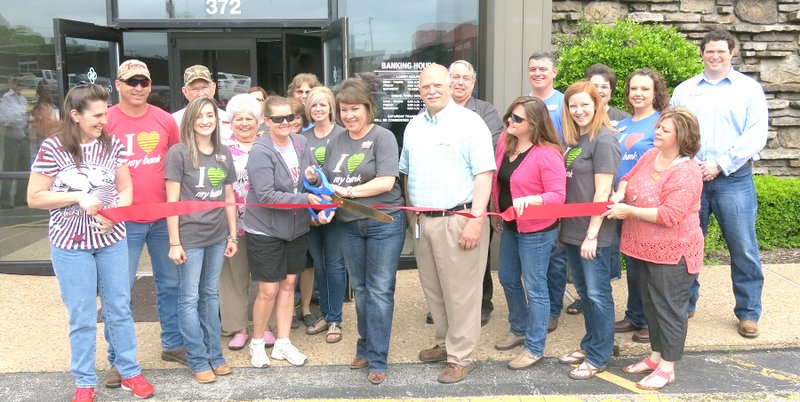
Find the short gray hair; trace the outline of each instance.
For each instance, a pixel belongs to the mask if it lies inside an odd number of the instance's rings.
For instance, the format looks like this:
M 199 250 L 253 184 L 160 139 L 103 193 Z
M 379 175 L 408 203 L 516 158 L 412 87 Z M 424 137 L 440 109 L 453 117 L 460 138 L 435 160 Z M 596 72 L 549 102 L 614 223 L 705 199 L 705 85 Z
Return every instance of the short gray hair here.
M 237 94 L 230 99 L 226 107 L 226 114 L 231 122 L 238 113 L 250 113 L 258 120 L 263 114 L 261 103 L 249 94 Z
M 532 60 L 539 60 L 546 59 L 552 62 L 553 68 L 558 68 L 558 60 L 559 62 L 558 56 L 556 52 L 548 51 L 543 51 L 539 50 L 541 51 L 536 51 L 532 53 L 528 60 L 529 62 Z
M 472 73 L 473 79 L 476 80 L 477 78 L 477 74 L 475 69 L 471 63 L 467 61 L 462 59 L 463 60 L 459 60 L 455 61 L 449 66 L 448 71 L 451 75 L 455 65 L 460 64 L 468 68 Z

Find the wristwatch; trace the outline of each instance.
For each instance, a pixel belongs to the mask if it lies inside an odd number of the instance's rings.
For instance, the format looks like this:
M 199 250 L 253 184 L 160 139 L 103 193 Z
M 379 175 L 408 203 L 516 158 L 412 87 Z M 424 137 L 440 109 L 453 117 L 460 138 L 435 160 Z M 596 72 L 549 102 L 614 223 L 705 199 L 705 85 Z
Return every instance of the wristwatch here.
M 597 232 L 593 232 L 589 230 L 588 229 L 586 233 L 586 237 L 588 240 L 592 240 L 592 241 L 597 239 Z
M 353 187 L 351 186 L 347 186 L 349 187 L 346 187 L 347 198 L 353 199 L 353 195 L 352 193 Z

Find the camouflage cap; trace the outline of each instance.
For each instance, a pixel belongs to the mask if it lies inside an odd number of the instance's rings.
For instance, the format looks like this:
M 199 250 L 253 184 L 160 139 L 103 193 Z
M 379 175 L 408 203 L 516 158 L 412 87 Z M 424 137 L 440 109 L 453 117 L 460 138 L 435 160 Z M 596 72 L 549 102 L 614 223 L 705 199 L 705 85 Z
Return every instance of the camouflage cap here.
M 184 73 L 184 86 L 188 85 L 196 80 L 201 79 L 210 83 L 213 83 L 213 78 L 212 80 L 211 74 L 208 68 L 202 65 L 194 65 L 187 68 Z

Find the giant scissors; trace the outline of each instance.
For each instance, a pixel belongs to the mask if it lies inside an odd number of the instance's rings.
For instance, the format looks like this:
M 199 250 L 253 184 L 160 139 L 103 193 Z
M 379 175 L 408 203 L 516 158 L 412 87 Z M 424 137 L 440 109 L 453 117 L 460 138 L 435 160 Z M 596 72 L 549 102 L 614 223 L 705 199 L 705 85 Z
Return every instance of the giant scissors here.
M 389 215 L 381 211 L 360 203 L 338 196 L 320 167 L 315 167 L 314 170 L 318 177 L 318 185 L 312 185 L 303 174 L 303 182 L 304 186 L 307 190 L 321 198 L 321 204 L 339 203 L 338 207 L 347 212 L 360 217 L 364 217 L 386 223 L 393 223 L 393 218 Z M 312 209 L 308 209 L 315 220 L 319 219 L 317 213 Z M 335 210 L 336 207 L 326 209 L 323 211 Z M 329 196 L 329 200 L 322 196 Z

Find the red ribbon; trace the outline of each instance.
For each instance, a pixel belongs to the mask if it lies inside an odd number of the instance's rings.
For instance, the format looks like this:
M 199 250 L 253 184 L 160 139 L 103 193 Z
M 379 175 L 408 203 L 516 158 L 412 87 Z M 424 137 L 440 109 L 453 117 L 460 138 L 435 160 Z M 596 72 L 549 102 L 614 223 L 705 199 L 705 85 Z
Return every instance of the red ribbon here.
M 130 221 L 155 221 L 166 217 L 186 214 L 231 206 L 235 206 L 240 204 L 213 201 L 195 201 L 166 202 L 143 204 L 100 210 L 99 214 L 115 222 Z M 542 219 L 565 218 L 585 216 L 597 216 L 608 210 L 609 202 L 597 202 L 595 203 L 581 203 L 550 205 L 531 205 L 524 210 L 522 215 L 518 217 L 514 208 L 510 207 L 501 213 L 488 212 L 481 216 L 496 215 L 507 221 L 518 219 L 522 220 L 535 219 Z M 311 208 L 317 210 L 322 210 L 338 206 L 338 203 L 313 205 L 289 203 L 285 204 L 241 204 L 250 207 L 261 207 L 281 209 L 294 209 Z M 416 212 L 441 212 L 446 210 L 435 208 L 380 205 L 376 205 L 372 208 L 378 208 L 410 210 Z M 478 218 L 468 212 L 459 211 L 452 214 L 472 218 Z

